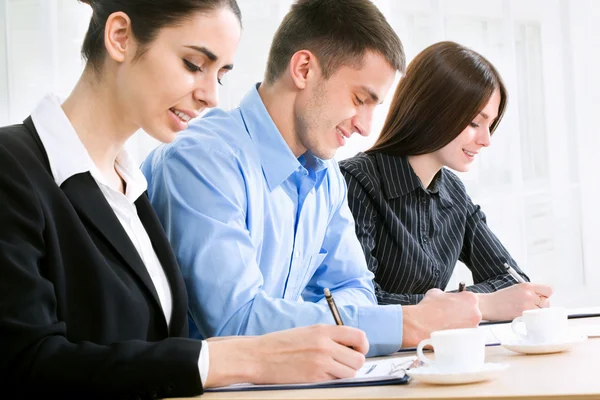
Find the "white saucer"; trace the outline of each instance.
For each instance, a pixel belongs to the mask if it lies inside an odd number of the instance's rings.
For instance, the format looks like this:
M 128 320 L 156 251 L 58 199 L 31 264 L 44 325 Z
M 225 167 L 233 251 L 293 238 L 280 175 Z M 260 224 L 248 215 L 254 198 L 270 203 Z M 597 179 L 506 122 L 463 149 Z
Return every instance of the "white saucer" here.
M 469 372 L 440 371 L 433 366 L 425 365 L 425 366 L 407 370 L 405 374 L 409 375 L 412 379 L 426 383 L 435 384 L 443 384 L 447 385 L 473 383 L 488 380 L 493 378 L 501 372 L 508 368 L 509 364 L 497 363 L 485 363 L 481 370 Z
M 549 343 L 535 343 L 529 342 L 523 339 L 515 339 L 501 343 L 502 346 L 512 351 L 525 354 L 545 354 L 561 352 L 571 349 L 575 345 L 587 340 L 587 336 L 581 335 L 570 335 L 559 342 Z

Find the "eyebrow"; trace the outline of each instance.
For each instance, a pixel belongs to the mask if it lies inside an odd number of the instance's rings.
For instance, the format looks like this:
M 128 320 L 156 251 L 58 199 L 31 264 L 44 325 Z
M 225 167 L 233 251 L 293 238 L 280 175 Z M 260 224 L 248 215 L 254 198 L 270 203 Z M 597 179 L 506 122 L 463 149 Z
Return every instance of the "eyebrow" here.
M 361 85 L 361 89 L 367 93 L 375 103 L 380 104 L 379 97 L 372 89 L 368 87 L 363 85 L 362 87 Z
M 212 62 L 216 62 L 218 59 L 217 55 L 205 47 L 201 46 L 189 45 L 187 45 L 184 47 L 194 50 L 203 54 Z M 233 64 L 227 64 L 222 67 L 223 69 L 232 70 L 233 68 Z
M 479 113 L 484 119 L 489 119 L 489 116 L 485 113 L 483 111 Z

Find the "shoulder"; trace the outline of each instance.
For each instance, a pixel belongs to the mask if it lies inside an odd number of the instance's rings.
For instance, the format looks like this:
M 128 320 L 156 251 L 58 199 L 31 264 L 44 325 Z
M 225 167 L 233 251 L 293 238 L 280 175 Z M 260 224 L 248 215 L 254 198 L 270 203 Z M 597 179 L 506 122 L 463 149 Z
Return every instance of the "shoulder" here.
M 208 152 L 217 151 L 234 154 L 252 145 L 250 137 L 243 123 L 239 114 L 239 108 L 228 112 L 220 109 L 213 109 L 189 126 L 187 130 L 180 134 L 176 140 L 172 143 L 171 148 L 185 148 L 191 146 L 200 147 Z
M 212 109 L 204 116 L 193 123 L 172 142 L 163 145 L 151 152 L 145 163 L 150 163 L 155 167 L 163 163 L 167 163 L 172 159 L 184 160 L 191 166 L 197 167 L 218 165 L 225 163 L 244 165 L 249 165 L 258 160 L 257 152 L 241 119 L 237 109 L 227 112 L 220 109 Z
M 23 123 L 9 126 L 0 127 L 0 146 L 5 149 L 11 151 L 18 151 L 20 152 L 28 150 L 33 143 L 34 145 L 34 139 L 30 134 L 28 129 Z
M 46 154 L 43 149 L 43 146 L 36 133 L 32 123 L 30 128 L 23 124 L 18 124 L 4 127 L 0 127 L 0 151 L 6 155 L 1 156 L 2 164 L 5 168 L 10 164 L 18 164 L 29 169 L 38 167 L 46 172 L 49 167 Z
M 9 208 L 13 209 L 24 207 L 32 201 L 36 202 L 42 197 L 46 196 L 46 183 L 54 183 L 51 176 L 43 148 L 30 131 L 24 124 L 0 127 L 0 203 L 3 207 L 10 197 L 13 203 Z
M 340 168 L 343 172 L 353 175 L 372 175 L 376 170 L 376 163 L 375 156 L 369 155 L 365 153 L 361 152 L 353 157 L 343 160 L 339 162 Z
M 377 166 L 377 162 L 375 156 L 364 153 L 358 153 L 356 156 L 340 161 L 340 168 L 346 180 L 349 185 L 353 182 L 361 186 L 368 191 L 375 190 L 379 190 L 380 175 Z
M 452 171 L 445 167 L 441 169 L 444 191 L 445 189 L 454 202 L 463 203 L 463 204 L 469 201 L 465 185 L 459 177 Z

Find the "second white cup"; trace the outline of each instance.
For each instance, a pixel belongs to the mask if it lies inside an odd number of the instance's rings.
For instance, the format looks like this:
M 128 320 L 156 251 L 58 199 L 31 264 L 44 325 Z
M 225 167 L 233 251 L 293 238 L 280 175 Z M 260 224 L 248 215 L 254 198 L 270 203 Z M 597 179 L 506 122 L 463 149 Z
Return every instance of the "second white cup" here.
M 568 313 L 566 309 L 561 307 L 551 307 L 523 311 L 522 317 L 518 317 L 513 320 L 511 326 L 513 332 L 526 341 L 533 343 L 552 343 L 563 339 L 568 331 Z
M 432 332 L 430 339 L 426 339 L 420 342 L 417 347 L 417 357 L 424 363 L 432 366 L 436 369 L 442 372 L 453 372 L 457 373 L 464 372 L 478 371 L 483 368 L 485 357 L 485 338 L 484 334 L 480 329 L 474 328 L 458 329 L 444 330 Z M 430 345 L 434 348 L 435 354 L 435 359 L 433 362 L 423 355 L 423 347 Z

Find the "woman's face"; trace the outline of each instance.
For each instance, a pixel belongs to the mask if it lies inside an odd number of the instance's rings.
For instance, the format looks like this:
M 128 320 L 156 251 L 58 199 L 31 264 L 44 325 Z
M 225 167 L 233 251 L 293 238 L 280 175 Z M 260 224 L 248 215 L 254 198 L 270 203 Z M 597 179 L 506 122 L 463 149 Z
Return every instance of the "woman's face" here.
M 135 60 L 131 60 L 120 65 L 116 73 L 116 90 L 121 114 L 127 122 L 141 128 L 152 137 L 162 142 L 171 142 L 178 132 L 187 128 L 188 122 L 206 108 L 215 107 L 218 103 L 217 84 L 233 66 L 233 60 L 241 35 L 241 28 L 238 19 L 229 9 L 224 8 L 213 12 L 192 14 L 189 18 L 183 19 L 177 26 L 161 28 L 154 40 L 147 46 L 142 56 Z
M 432 153 L 441 167 L 445 166 L 456 171 L 465 172 L 469 170 L 472 163 L 482 148 L 490 145 L 490 127 L 498 115 L 499 108 L 501 97 L 497 89 L 492 95 L 486 105 L 468 126 L 451 142 L 441 149 Z

